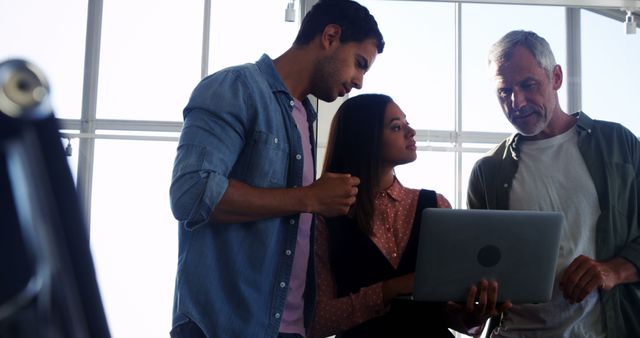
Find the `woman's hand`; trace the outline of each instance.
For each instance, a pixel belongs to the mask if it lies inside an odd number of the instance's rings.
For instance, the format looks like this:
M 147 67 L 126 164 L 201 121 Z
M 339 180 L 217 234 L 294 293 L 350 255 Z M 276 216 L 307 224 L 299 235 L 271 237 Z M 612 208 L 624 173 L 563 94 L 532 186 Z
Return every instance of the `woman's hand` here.
M 413 293 L 415 277 L 415 273 L 410 273 L 412 274 L 405 275 L 387 280 L 382 283 L 383 299 L 384 304 L 388 305 L 391 300 L 396 297 L 403 295 L 409 295 Z

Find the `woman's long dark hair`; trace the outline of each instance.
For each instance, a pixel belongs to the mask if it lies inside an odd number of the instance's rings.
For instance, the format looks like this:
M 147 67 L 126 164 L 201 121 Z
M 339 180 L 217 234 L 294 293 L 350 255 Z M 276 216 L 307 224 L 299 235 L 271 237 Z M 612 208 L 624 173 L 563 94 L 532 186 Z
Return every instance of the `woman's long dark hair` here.
M 323 172 L 347 173 L 360 179 L 356 201 L 351 214 L 355 219 L 360 229 L 367 234 L 371 234 L 375 196 L 375 188 L 380 177 L 381 155 L 385 112 L 388 105 L 392 100 L 389 96 L 381 94 L 363 94 L 347 99 L 339 108 L 332 121 L 325 158 Z

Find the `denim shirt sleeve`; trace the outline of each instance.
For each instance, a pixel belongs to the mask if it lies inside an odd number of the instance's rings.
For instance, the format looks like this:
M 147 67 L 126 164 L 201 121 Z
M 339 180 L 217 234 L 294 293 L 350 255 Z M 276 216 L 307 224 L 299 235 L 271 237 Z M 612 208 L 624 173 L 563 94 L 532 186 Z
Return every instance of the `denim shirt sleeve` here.
M 206 223 L 212 210 L 221 199 L 228 186 L 228 176 L 243 147 L 248 114 L 253 108 L 244 100 L 246 88 L 245 79 L 240 72 L 232 69 L 227 71 L 218 73 L 206 78 L 196 87 L 184 112 L 184 123 L 175 159 L 170 190 L 171 206 L 174 217 L 190 230 Z

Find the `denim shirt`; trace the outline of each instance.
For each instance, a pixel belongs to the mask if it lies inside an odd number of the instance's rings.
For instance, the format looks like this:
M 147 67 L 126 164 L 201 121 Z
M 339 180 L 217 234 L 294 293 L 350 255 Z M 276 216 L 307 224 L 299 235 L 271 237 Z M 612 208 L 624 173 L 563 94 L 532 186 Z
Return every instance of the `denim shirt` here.
M 585 113 L 580 112 L 573 115 L 577 117 L 578 147 L 596 187 L 601 213 L 596 224 L 596 261 L 606 261 L 618 256 L 625 258 L 640 270 L 640 142 L 633 133 L 620 124 L 590 119 Z M 515 134 L 500 144 L 486 156 L 477 161 L 470 176 L 467 200 L 469 208 L 480 209 L 509 209 L 509 198 L 511 185 L 518 169 L 519 153 L 519 134 Z M 608 291 L 599 290 L 602 306 L 606 332 L 608 337 L 640 337 L 640 322 L 637 317 L 640 312 L 640 282 L 619 285 Z M 556 173 L 560 175 L 571 175 L 571 168 L 567 168 L 566 172 Z
M 229 177 L 259 188 L 280 188 L 301 186 L 303 174 L 302 144 L 292 113 L 294 102 L 268 56 L 264 54 L 257 63 L 227 68 L 203 79 L 194 90 L 184 112 L 184 124 L 177 151 L 170 190 L 171 206 L 175 218 L 179 220 L 179 253 L 173 312 L 173 326 L 178 325 L 188 320 L 195 322 L 208 337 L 276 337 L 284 307 L 294 256 L 299 214 L 235 224 L 217 224 L 209 221 L 209 216 L 227 189 Z M 315 298 L 314 265 L 310 258 L 305 293 L 305 327 L 309 326 Z M 303 102 L 311 129 L 317 113 L 306 98 Z

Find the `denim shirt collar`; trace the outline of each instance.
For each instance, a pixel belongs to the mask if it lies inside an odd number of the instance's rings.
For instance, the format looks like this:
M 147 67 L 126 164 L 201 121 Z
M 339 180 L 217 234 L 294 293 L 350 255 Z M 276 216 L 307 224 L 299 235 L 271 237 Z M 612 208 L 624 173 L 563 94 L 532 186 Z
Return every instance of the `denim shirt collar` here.
M 280 92 L 281 93 L 286 93 L 290 101 L 294 99 L 289 92 L 276 69 L 271 58 L 267 54 L 263 54 L 256 63 L 258 68 L 265 76 L 265 78 L 269 86 L 274 93 Z M 317 113 L 309 100 L 307 96 L 302 102 L 308 116 L 308 120 L 311 125 L 317 118 Z
M 263 54 L 260 58 L 256 63 L 257 67 L 265 76 L 267 82 L 274 92 L 279 91 L 288 92 L 286 87 L 276 69 L 271 58 L 267 54 Z

